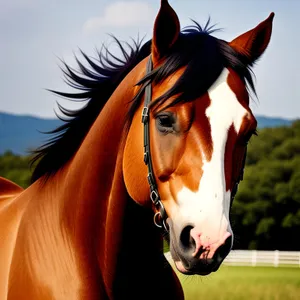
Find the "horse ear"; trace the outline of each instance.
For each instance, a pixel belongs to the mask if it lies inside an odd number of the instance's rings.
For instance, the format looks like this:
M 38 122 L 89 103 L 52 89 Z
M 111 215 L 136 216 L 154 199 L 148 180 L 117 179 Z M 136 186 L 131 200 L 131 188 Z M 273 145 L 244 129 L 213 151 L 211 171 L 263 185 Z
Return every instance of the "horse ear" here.
M 263 53 L 266 49 L 269 43 L 271 36 L 273 19 L 275 14 L 272 12 L 267 19 L 262 22 L 254 28 L 239 36 L 228 44 L 238 52 L 245 55 L 249 58 L 251 64 L 255 62 Z
M 177 40 L 180 32 L 180 23 L 177 14 L 169 4 L 167 0 L 161 0 L 161 6 L 158 14 L 155 21 L 154 28 L 152 44 L 152 55 L 154 63 L 164 57 Z

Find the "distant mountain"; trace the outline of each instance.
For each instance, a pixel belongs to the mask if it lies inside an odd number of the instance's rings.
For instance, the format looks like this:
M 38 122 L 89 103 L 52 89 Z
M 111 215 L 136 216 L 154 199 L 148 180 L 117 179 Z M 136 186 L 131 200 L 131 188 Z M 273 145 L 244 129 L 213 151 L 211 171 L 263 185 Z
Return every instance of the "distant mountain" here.
M 272 127 L 287 126 L 292 125 L 290 124 L 294 121 L 282 118 L 277 118 L 261 116 L 257 116 L 256 118 L 258 122 L 258 127 L 261 128 Z
M 21 115 L 16 115 L 5 113 L 0 113 L 0 154 L 4 153 L 5 151 L 9 150 L 16 154 L 27 154 L 27 150 L 33 149 L 41 145 L 49 136 L 40 132 L 46 132 L 51 130 L 61 124 L 61 121 L 58 119 L 45 119 L 31 116 Z
M 16 115 L 0 112 L 0 154 L 3 154 L 4 152 L 9 150 L 16 154 L 20 154 L 22 155 L 26 154 L 28 150 L 33 149 L 37 147 L 47 140 L 49 136 L 40 132 L 46 132 L 53 129 L 63 123 L 57 119 L 45 119 L 37 117 L 22 115 Z M 280 118 L 274 118 L 259 116 L 257 118 L 259 128 L 269 127 L 286 126 L 290 125 L 292 121 Z

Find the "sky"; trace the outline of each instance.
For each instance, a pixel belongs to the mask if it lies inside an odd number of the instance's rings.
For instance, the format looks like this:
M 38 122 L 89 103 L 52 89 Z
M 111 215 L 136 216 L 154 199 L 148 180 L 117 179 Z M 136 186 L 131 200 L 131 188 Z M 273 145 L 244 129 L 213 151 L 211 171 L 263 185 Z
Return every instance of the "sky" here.
M 21 114 L 34 115 L 48 118 L 55 117 L 56 101 L 69 108 L 77 108 L 77 106 L 50 93 L 47 89 L 70 91 L 69 87 L 64 83 L 60 68 L 62 59 L 75 68 L 74 54 L 80 57 L 80 48 L 89 56 L 96 57 L 96 51 L 103 43 L 114 50 L 115 46 L 109 34 L 111 33 L 122 40 L 129 41 L 131 37 L 144 36 L 151 39 L 154 20 L 160 5 L 160 0 L 125 0 L 121 1 L 109 0 L 9 0 L 0 0 L 0 111 Z M 169 2 L 178 14 L 182 27 L 189 25 L 193 19 L 204 25 L 210 15 L 213 23 L 224 29 L 214 36 L 230 41 L 240 34 L 252 28 L 268 17 L 271 12 L 275 12 L 273 32 L 270 44 L 265 53 L 254 68 L 258 100 L 253 101 L 251 107 L 255 114 L 276 117 L 282 117 L 291 119 L 300 118 L 300 32 L 300 0 L 170 0 Z

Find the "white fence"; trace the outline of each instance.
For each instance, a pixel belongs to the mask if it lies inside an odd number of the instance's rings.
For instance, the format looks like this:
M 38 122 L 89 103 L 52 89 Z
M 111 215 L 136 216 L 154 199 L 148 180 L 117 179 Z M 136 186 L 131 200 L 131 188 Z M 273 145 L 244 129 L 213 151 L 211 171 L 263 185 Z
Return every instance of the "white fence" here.
M 225 260 L 224 259 L 224 264 L 228 265 L 243 266 L 272 266 L 276 267 L 281 266 L 291 266 L 300 267 L 300 252 L 292 251 L 268 251 L 246 250 L 232 250 L 229 254 Z
M 272 267 L 287 266 L 300 267 L 300 252 L 292 251 L 268 251 L 246 250 L 232 250 L 224 261 L 223 263 L 224 265 L 239 266 L 268 266 Z M 169 252 L 164 254 L 169 261 L 172 258 Z

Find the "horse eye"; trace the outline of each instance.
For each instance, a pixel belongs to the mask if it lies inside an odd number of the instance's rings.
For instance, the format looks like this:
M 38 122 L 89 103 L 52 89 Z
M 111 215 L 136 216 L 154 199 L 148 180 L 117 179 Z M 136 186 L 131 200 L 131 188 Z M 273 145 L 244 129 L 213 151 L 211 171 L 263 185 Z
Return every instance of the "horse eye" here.
M 160 116 L 158 117 L 159 123 L 159 125 L 163 127 L 173 127 L 174 119 L 167 115 L 162 115 L 164 116 Z
M 156 118 L 156 122 L 158 130 L 161 132 L 165 133 L 169 133 L 173 131 L 173 126 L 175 122 L 175 119 L 173 115 L 171 114 L 165 114 L 167 113 L 159 115 Z

